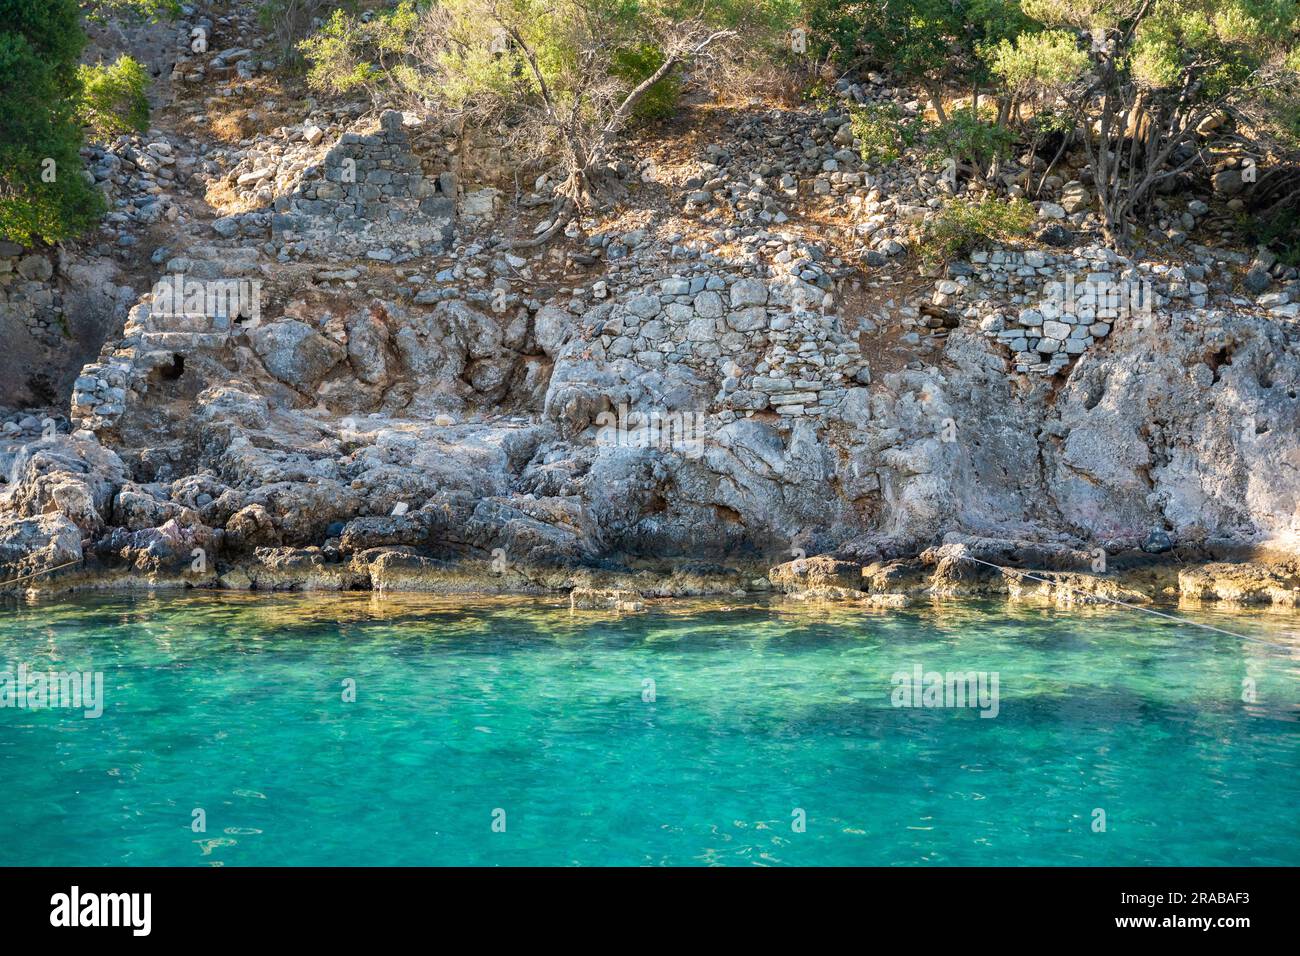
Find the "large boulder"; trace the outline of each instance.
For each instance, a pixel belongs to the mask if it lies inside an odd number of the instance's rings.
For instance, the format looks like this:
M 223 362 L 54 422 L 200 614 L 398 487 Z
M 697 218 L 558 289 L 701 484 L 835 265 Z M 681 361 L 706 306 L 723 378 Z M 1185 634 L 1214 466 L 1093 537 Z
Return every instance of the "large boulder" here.
M 352 369 L 361 381 L 373 385 L 386 383 L 388 377 L 387 348 L 389 340 L 388 326 L 382 321 L 383 313 L 375 309 L 353 316 L 347 325 L 347 355 Z
M 545 305 L 537 312 L 533 319 L 534 337 L 538 346 L 550 358 L 556 357 L 572 332 L 574 324 L 574 316 L 565 308 L 555 305 Z
M 826 591 L 832 593 L 839 591 L 860 591 L 862 587 L 862 565 L 855 562 L 839 560 L 826 555 L 809 558 L 801 558 L 769 569 L 768 577 L 773 587 L 786 593 Z
M 281 543 L 281 534 L 268 510 L 262 504 L 251 504 L 237 511 L 227 522 L 225 528 L 228 543 L 236 550 L 261 546 L 273 546 Z
M 106 516 L 110 514 L 115 491 L 129 479 L 126 467 L 118 455 L 92 439 L 83 438 L 76 436 L 57 435 L 51 439 L 43 439 L 22 449 L 11 464 L 11 489 L 4 503 L 4 510 L 15 517 L 29 517 L 57 513 L 67 516 L 86 537 L 103 530 Z
M 252 332 L 250 337 L 254 349 L 267 369 L 275 378 L 296 389 L 307 390 L 344 359 L 347 353 L 341 346 L 320 334 L 303 322 L 290 319 L 261 326 Z
M 4 585 L 14 579 L 47 571 L 82 560 L 82 538 L 80 530 L 71 520 L 61 514 L 46 514 L 38 517 L 22 518 L 0 518 L 0 589 L 26 585 L 22 582 Z
M 119 490 L 112 509 L 112 520 L 114 524 L 133 531 L 158 527 L 170 519 L 180 516 L 185 511 L 184 507 L 168 499 L 162 486 L 158 485 L 146 486 L 129 481 Z
M 430 516 L 423 512 L 412 512 L 403 515 L 370 516 L 360 517 L 347 522 L 340 537 L 340 548 L 344 553 L 361 551 L 382 546 L 422 546 L 429 543 L 431 527 Z

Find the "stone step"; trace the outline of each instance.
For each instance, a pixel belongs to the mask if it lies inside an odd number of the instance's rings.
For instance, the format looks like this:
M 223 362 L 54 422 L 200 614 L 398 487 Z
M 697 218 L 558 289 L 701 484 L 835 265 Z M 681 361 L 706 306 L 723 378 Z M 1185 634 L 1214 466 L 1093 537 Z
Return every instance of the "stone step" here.
M 229 333 L 159 332 L 147 332 L 142 336 L 143 344 L 153 349 L 167 349 L 173 351 L 180 351 L 196 349 L 220 349 L 225 347 L 229 340 Z

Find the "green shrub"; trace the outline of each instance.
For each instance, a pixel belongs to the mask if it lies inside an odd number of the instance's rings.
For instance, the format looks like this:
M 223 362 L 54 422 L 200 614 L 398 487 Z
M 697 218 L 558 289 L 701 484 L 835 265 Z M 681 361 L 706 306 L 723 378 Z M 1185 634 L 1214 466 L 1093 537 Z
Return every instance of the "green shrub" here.
M 148 75 L 140 63 L 129 56 L 124 55 L 111 65 L 80 66 L 78 76 L 82 88 L 77 114 L 82 123 L 88 127 L 96 140 L 104 141 L 121 134 L 147 130 L 150 112 L 147 95 Z
M 373 96 L 385 79 L 384 56 L 398 50 L 408 38 L 416 15 L 413 4 L 405 1 L 392 11 L 367 21 L 350 15 L 342 9 L 335 9 L 330 18 L 316 32 L 299 42 L 296 48 L 310 64 L 307 75 L 309 86 L 339 95 L 366 90 Z
M 1238 225 L 1245 239 L 1252 244 L 1269 246 L 1277 255 L 1280 262 L 1289 266 L 1300 266 L 1300 208 L 1283 208 L 1267 218 L 1252 216 L 1240 216 Z
M 983 173 L 994 160 L 1008 155 L 1015 141 L 1015 132 L 982 117 L 972 108 L 955 109 L 948 121 L 932 128 L 927 135 L 928 157 L 931 162 L 942 163 L 950 159 L 957 162 L 965 161 L 972 164 Z
M 625 94 L 651 75 L 664 63 L 664 53 L 657 45 L 646 44 L 622 49 L 613 53 L 610 71 L 612 75 L 626 84 Z M 652 86 L 633 110 L 633 116 L 638 120 L 645 122 L 664 118 L 676 112 L 682 86 L 680 77 L 675 71 Z
M 920 249 L 922 257 L 926 262 L 946 261 L 966 251 L 978 243 L 1003 242 L 1026 235 L 1035 220 L 1035 213 L 1031 205 L 1023 199 L 1004 200 L 989 196 L 978 202 L 955 198 L 948 200 L 935 217 L 926 222 L 923 230 Z
M 86 38 L 80 26 L 77 0 L 0 0 L 0 237 L 26 245 L 39 241 L 55 242 L 92 228 L 104 210 L 103 197 L 84 177 L 79 151 L 84 136 L 75 115 L 78 98 L 77 63 Z
M 850 121 L 863 162 L 885 164 L 891 163 L 898 159 L 902 150 L 914 144 L 918 131 L 918 121 L 905 115 L 896 104 L 888 104 L 851 109 Z
M 111 19 L 144 20 L 157 21 L 173 19 L 181 14 L 181 5 L 179 0 L 82 0 L 81 6 L 87 18 L 99 22 L 107 22 Z

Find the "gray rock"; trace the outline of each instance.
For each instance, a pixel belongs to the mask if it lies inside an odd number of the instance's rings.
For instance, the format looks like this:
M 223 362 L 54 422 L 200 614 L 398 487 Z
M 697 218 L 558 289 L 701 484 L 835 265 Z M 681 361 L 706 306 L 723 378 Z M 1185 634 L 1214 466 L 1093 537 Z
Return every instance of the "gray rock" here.
M 1267 291 L 1272 282 L 1272 277 L 1264 268 L 1252 268 L 1246 274 L 1242 284 L 1251 295 L 1259 295 Z
M 1150 532 L 1141 546 L 1142 551 L 1154 554 L 1160 554 L 1170 551 L 1173 547 L 1173 541 L 1167 533 L 1159 529 L 1155 529 Z
M 757 279 L 740 279 L 731 286 L 730 295 L 730 303 L 733 310 L 744 309 L 751 306 L 763 305 L 767 302 L 768 294 L 767 284 Z
M 730 312 L 727 317 L 727 324 L 737 332 L 750 332 L 757 331 L 766 327 L 768 322 L 767 311 L 763 306 L 755 306 Z
M 33 254 L 19 260 L 17 268 L 19 273 L 26 279 L 37 282 L 46 282 L 53 276 L 53 267 L 46 257 Z
M 259 327 L 250 334 L 253 347 L 270 373 L 286 384 L 299 389 L 308 389 L 346 357 L 346 351 L 336 343 L 326 338 L 302 322 L 295 320 L 284 320 Z
M 573 330 L 573 317 L 567 310 L 554 305 L 546 305 L 538 311 L 533 320 L 535 337 L 538 345 L 548 357 L 555 357 Z

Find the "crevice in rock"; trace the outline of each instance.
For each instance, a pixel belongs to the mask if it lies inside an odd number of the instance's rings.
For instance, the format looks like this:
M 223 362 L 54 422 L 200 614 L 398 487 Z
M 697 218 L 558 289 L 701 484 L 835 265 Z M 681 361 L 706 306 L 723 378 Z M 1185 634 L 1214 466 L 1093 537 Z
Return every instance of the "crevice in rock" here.
M 1232 345 L 1225 345 L 1212 354 L 1208 359 L 1206 363 L 1210 368 L 1213 374 L 1213 383 L 1217 383 L 1220 379 L 1220 368 L 1226 365 L 1231 367 L 1232 361 L 1232 357 L 1235 350 Z
M 174 381 L 178 379 L 183 375 L 185 368 L 185 363 L 184 356 L 179 353 L 173 353 L 171 364 L 160 368 L 160 374 L 163 379 L 169 381 Z

